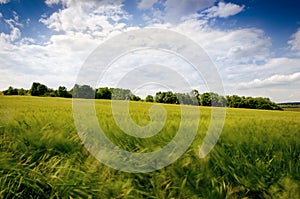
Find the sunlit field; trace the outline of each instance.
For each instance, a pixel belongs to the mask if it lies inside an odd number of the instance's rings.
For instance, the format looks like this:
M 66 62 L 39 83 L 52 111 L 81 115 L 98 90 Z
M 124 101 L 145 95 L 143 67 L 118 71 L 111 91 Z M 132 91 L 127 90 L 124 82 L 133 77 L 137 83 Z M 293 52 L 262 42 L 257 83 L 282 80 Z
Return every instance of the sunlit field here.
M 287 198 L 300 198 L 300 112 L 284 111 L 272 111 L 240 109 L 227 109 L 226 119 L 223 131 L 216 145 L 209 155 L 202 159 L 198 158 L 198 151 L 207 130 L 210 121 L 211 107 L 200 107 L 200 120 L 198 132 L 194 141 L 185 154 L 172 164 L 162 169 L 148 173 L 128 173 L 112 169 L 96 160 L 84 147 L 76 131 L 72 111 L 72 99 L 22 96 L 0 96 L 0 198 Z M 151 138 L 141 139 L 134 138 L 121 131 L 114 121 L 109 100 L 96 100 L 96 107 L 99 123 L 108 137 L 117 145 L 129 151 L 154 151 L 168 143 L 177 132 L 180 121 L 180 105 L 162 105 L 167 113 L 166 123 L 161 132 Z M 130 102 L 130 111 L 133 121 L 140 125 L 147 125 L 150 121 L 148 111 L 153 104 L 144 102 Z M 191 115 L 198 111 L 199 107 L 189 106 Z

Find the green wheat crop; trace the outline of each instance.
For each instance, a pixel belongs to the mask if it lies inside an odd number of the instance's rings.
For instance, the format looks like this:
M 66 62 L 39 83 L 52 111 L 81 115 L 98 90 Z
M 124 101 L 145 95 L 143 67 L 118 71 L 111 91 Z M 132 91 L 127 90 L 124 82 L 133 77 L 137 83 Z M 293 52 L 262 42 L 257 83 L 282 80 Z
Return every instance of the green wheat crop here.
M 300 112 L 251 110 L 239 109 L 227 109 L 227 115 L 223 131 L 216 145 L 209 155 L 202 159 L 198 158 L 198 151 L 209 125 L 211 114 L 211 108 L 189 106 L 191 117 L 200 109 L 201 114 L 198 132 L 193 143 L 183 156 L 169 166 L 153 172 L 136 174 L 123 172 L 112 169 L 99 162 L 86 150 L 77 134 L 72 113 L 72 99 L 33 97 L 16 97 L 0 96 L 0 198 L 287 198 L 300 198 Z M 101 127 L 114 144 L 129 151 L 141 152 L 158 150 L 170 141 L 174 136 L 179 128 L 180 116 L 180 105 L 162 105 L 167 113 L 167 119 L 164 127 L 158 134 L 150 138 L 134 138 L 124 133 L 115 123 L 109 100 L 96 100 L 96 113 Z M 153 104 L 142 102 L 130 102 L 130 113 L 134 122 L 140 125 L 146 125 L 150 123 L 148 112 Z

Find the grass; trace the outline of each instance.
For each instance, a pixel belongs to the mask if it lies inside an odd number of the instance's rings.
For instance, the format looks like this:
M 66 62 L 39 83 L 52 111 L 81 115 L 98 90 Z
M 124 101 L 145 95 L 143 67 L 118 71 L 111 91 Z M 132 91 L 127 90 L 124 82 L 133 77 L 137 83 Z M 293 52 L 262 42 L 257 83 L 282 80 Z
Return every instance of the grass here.
M 209 155 L 202 159 L 198 158 L 198 147 L 201 143 L 210 122 L 211 108 L 207 107 L 200 107 L 201 117 L 197 136 L 187 152 L 172 164 L 160 170 L 144 174 L 138 173 L 128 173 L 112 169 L 100 163 L 86 150 L 78 136 L 73 120 L 71 99 L 10 96 L 0 97 L 0 198 L 300 198 L 300 112 L 233 109 L 227 109 L 227 116 L 222 134 L 216 145 Z M 154 151 L 163 146 L 171 140 L 178 129 L 180 118 L 179 106 L 173 105 L 163 105 L 168 115 L 165 126 L 158 134 L 150 138 L 140 139 L 129 136 L 122 132 L 115 123 L 113 119 L 109 101 L 96 100 L 97 115 L 101 126 L 108 137 L 117 145 L 129 151 Z M 130 102 L 130 112 L 133 120 L 140 125 L 145 125 L 150 123 L 148 112 L 153 103 Z M 199 107 L 190 107 L 190 115 L 195 113 Z

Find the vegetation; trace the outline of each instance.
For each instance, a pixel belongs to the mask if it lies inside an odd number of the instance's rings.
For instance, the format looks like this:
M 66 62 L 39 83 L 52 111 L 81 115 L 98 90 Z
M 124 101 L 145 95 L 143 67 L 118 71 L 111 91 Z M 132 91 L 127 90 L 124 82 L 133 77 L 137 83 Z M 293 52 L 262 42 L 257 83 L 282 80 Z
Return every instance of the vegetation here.
M 200 108 L 201 114 L 198 133 L 193 143 L 183 156 L 166 168 L 151 173 L 141 174 L 126 173 L 112 169 L 98 162 L 87 152 L 77 135 L 72 116 L 72 100 L 63 98 L 48 98 L 13 96 L 0 96 L 0 194 L 0 198 L 215 198 L 300 198 L 300 113 L 296 112 L 267 111 L 261 110 L 234 109 L 228 108 L 224 129 L 216 145 L 209 155 L 202 159 L 198 158 L 198 147 L 201 143 L 209 125 L 211 114 L 211 107 L 189 106 L 191 115 Z M 96 100 L 95 105 L 100 124 L 107 136 L 117 145 L 129 150 L 142 151 L 146 148 L 154 150 L 157 145 L 164 145 L 168 143 L 178 128 L 180 120 L 180 107 L 175 105 L 162 104 L 168 115 L 166 126 L 152 139 L 138 139 L 124 134 L 115 123 L 113 119 L 110 100 Z M 130 112 L 134 121 L 141 125 L 149 124 L 150 120 L 147 114 L 153 103 L 130 102 Z
M 277 105 L 283 109 L 283 110 L 288 111 L 300 111 L 300 102 L 292 102 L 288 103 L 280 103 Z
M 199 94 L 198 90 L 194 90 L 189 93 L 173 93 L 172 91 L 162 92 L 161 91 L 157 92 L 155 96 L 147 95 L 145 102 L 152 102 L 172 104 L 178 104 L 195 105 L 208 106 L 240 108 L 260 109 L 271 110 L 283 110 L 282 108 L 268 98 L 257 97 L 257 98 L 233 95 L 234 96 L 227 96 L 225 97 L 212 92 L 208 93 Z M 71 98 L 72 96 L 75 98 L 100 99 L 128 100 L 135 101 L 143 101 L 140 97 L 133 94 L 129 89 L 113 88 L 104 87 L 95 89 L 88 85 L 76 85 L 69 91 L 63 86 L 59 86 L 57 91 L 39 83 L 35 82 L 32 85 L 30 90 L 18 89 L 14 88 L 10 86 L 7 90 L 3 91 L 3 95 L 20 95 L 45 96 L 58 97 Z

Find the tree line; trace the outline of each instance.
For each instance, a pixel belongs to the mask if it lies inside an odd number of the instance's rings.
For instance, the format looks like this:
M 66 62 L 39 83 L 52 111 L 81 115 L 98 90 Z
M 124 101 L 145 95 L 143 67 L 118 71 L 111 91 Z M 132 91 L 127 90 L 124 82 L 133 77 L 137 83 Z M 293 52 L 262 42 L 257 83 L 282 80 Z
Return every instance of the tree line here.
M 29 90 L 21 89 L 14 88 L 10 86 L 7 90 L 1 92 L 5 95 L 20 95 L 43 96 L 56 97 L 73 98 L 102 99 L 124 100 L 139 101 L 173 104 L 181 104 L 201 106 L 208 106 L 240 108 L 258 109 L 275 110 L 282 110 L 282 108 L 268 98 L 258 97 L 249 97 L 234 95 L 225 97 L 216 93 L 208 92 L 200 94 L 197 90 L 194 90 L 189 93 L 174 93 L 171 91 L 162 92 L 160 91 L 155 94 L 155 96 L 147 95 L 145 99 L 141 99 L 140 97 L 135 95 L 128 89 L 116 88 L 112 88 L 104 87 L 95 89 L 88 85 L 80 85 L 76 84 L 71 90 L 67 90 L 66 86 L 59 86 L 57 90 L 50 88 L 43 84 L 36 82 L 34 82 Z

